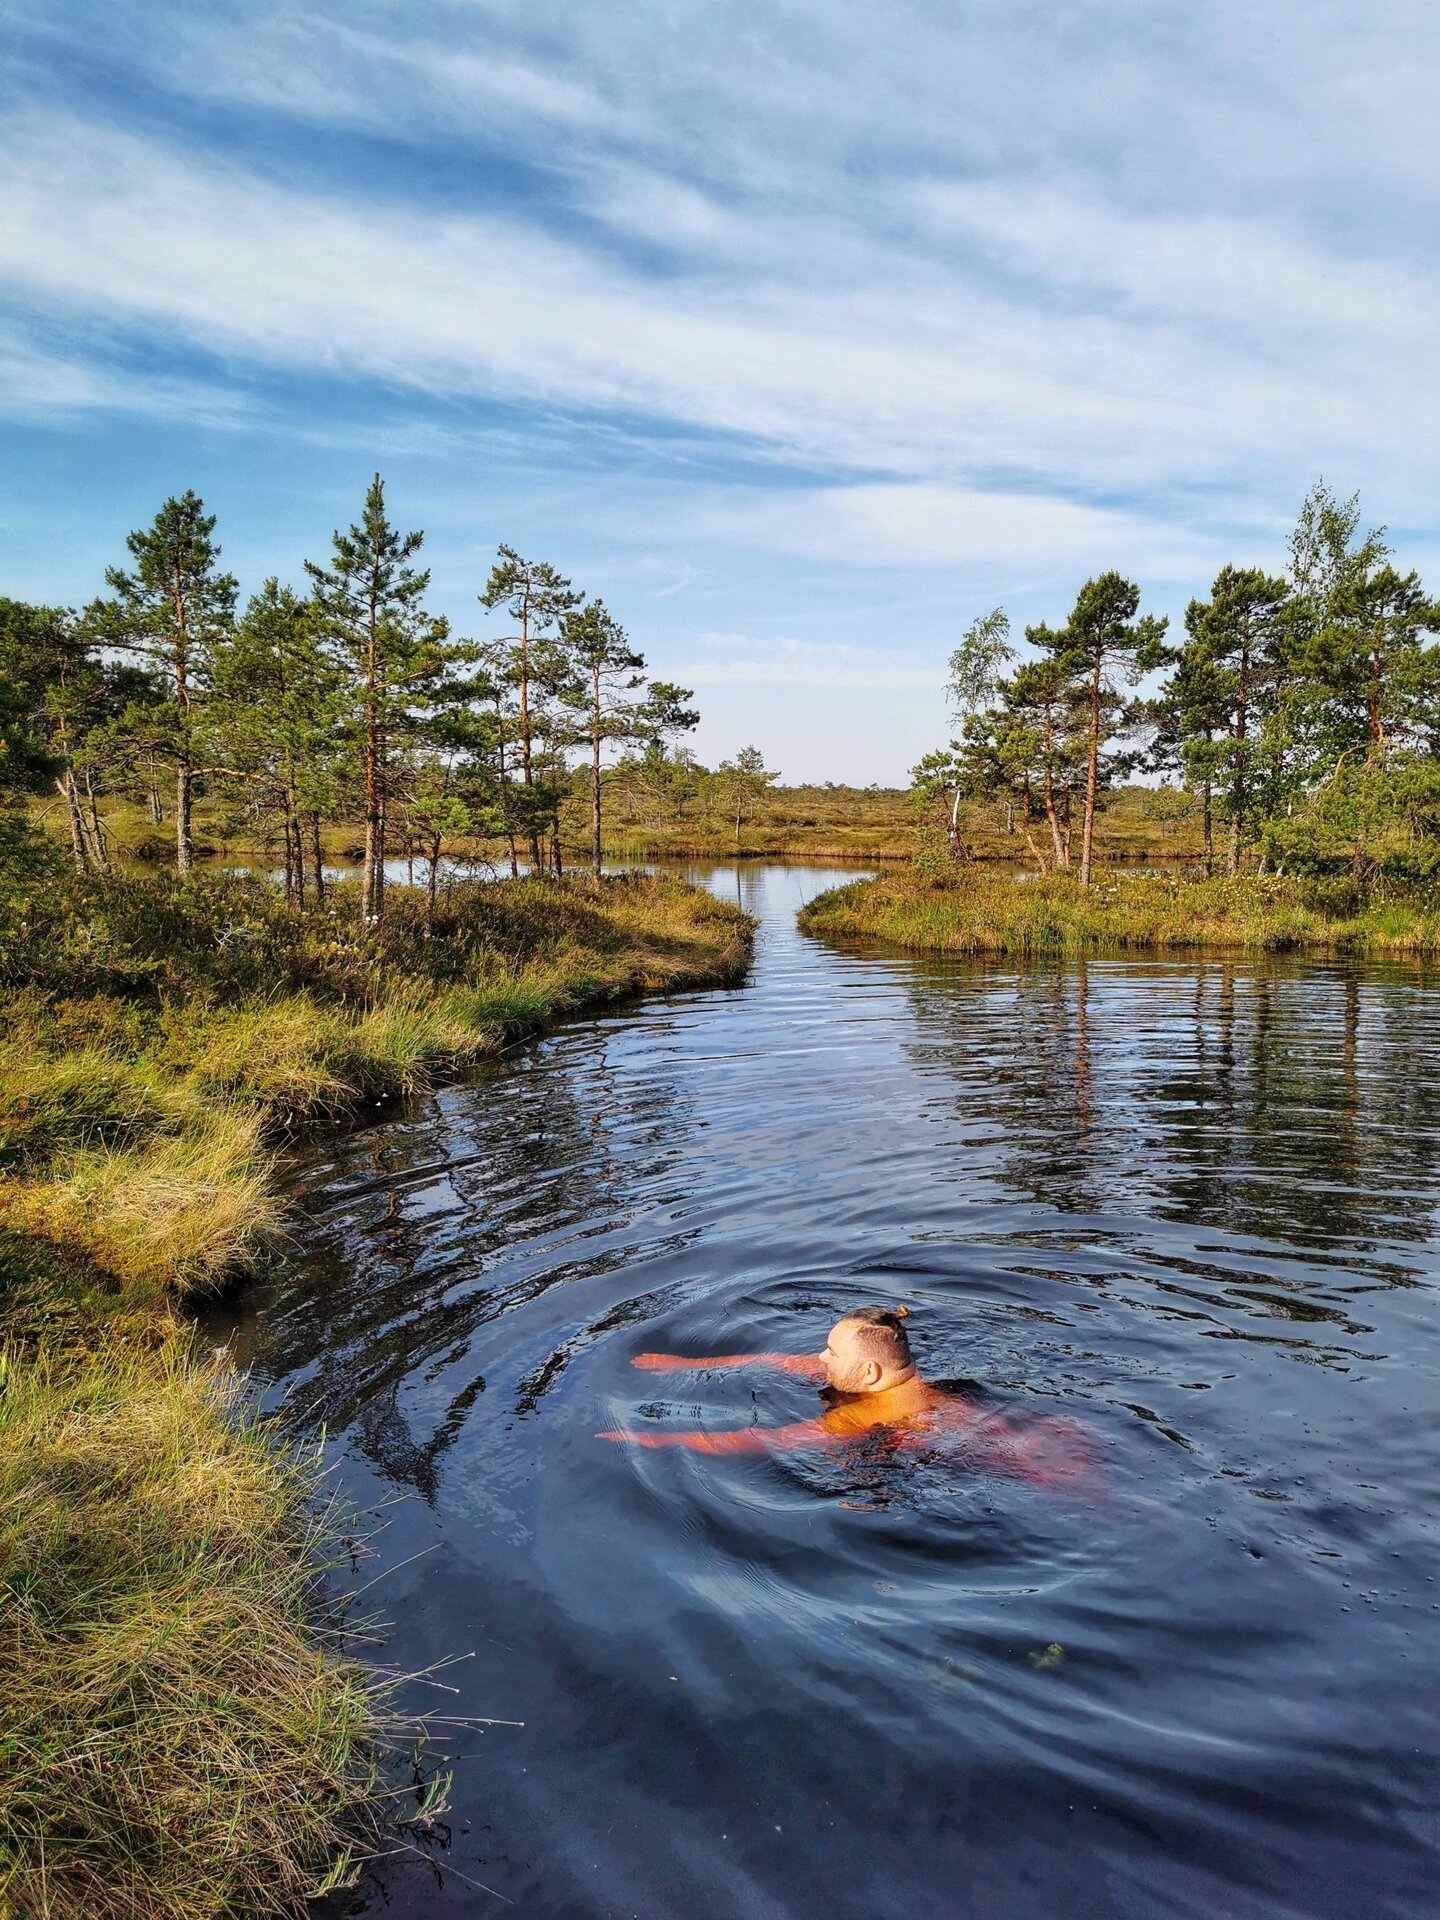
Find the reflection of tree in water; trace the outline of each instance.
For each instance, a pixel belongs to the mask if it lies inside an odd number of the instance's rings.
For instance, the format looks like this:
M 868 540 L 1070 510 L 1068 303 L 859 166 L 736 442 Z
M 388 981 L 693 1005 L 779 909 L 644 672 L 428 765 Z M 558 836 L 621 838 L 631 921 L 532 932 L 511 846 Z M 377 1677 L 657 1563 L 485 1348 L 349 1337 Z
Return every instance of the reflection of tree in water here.
M 287 1277 L 284 1300 L 267 1316 L 266 1369 L 296 1379 L 289 1403 L 296 1419 L 352 1432 L 353 1443 L 383 1476 L 435 1499 L 441 1462 L 487 1383 L 478 1368 L 451 1385 L 482 1327 L 554 1288 L 616 1270 L 634 1253 L 625 1225 L 634 1183 L 661 1184 L 678 1154 L 677 1089 L 661 1071 L 617 1079 L 600 1049 L 576 1063 L 527 1066 L 439 1096 L 422 1113 L 334 1146 L 306 1172 L 302 1187 L 325 1202 L 324 1216 L 304 1232 L 305 1250 Z M 567 1342 L 522 1384 L 517 1409 L 532 1409 L 582 1343 L 648 1309 L 642 1300 L 624 1302 Z M 649 1238 L 648 1253 L 687 1237 Z
M 998 1131 L 999 1177 L 1057 1212 L 1114 1212 L 1121 1208 L 1296 1246 L 1377 1252 L 1376 1241 L 1423 1242 L 1432 1236 L 1440 1152 L 1440 1086 L 1424 1068 L 1440 1036 L 1440 998 L 1408 976 L 1217 960 L 1184 965 L 1096 962 L 1012 969 L 956 969 L 943 990 L 917 982 L 912 997 L 919 1036 L 913 1055 L 927 1076 L 953 1078 L 967 1119 L 982 1113 Z
M 1091 1050 L 1091 991 L 1087 965 L 1018 970 L 985 966 L 948 968 L 938 982 L 928 976 L 909 987 L 919 1038 L 911 1046 L 912 1057 L 924 1076 L 957 1081 L 957 1106 L 967 1123 L 986 1118 L 998 1128 L 1005 1177 L 1045 1204 L 1062 1212 L 1085 1213 L 1104 1209 L 1106 1112 L 1105 1087 L 1096 1088 Z

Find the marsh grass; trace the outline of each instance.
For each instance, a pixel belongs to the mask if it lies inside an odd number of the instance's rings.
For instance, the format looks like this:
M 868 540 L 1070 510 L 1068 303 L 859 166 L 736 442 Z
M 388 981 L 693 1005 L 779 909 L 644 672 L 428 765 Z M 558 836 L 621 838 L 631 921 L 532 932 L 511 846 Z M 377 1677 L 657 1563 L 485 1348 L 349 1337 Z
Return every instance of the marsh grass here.
M 334 1516 L 318 1506 L 314 1454 L 282 1449 L 247 1413 L 233 1374 L 188 1360 L 172 1342 L 155 1352 L 109 1342 L 80 1368 L 42 1355 L 0 1354 L 0 1614 L 5 1676 L 0 1711 L 0 1911 L 30 1920 L 191 1920 L 295 1912 L 308 1895 L 345 1880 L 357 1849 L 371 1841 L 383 1799 L 373 1745 L 389 1714 L 388 1690 L 316 1622 L 316 1572 L 338 1551 Z
M 1306 950 L 1363 956 L 1440 954 L 1440 899 L 1431 887 L 1357 894 L 1347 883 L 1254 876 L 1206 879 L 1159 873 L 1109 873 L 1084 890 L 1067 874 L 1021 880 L 970 869 L 934 878 L 907 872 L 854 883 L 820 895 L 801 912 L 800 925 L 807 932 L 832 937 L 867 937 L 926 952 L 1030 954 L 1213 948 L 1258 951 Z
M 155 1136 L 129 1148 L 104 1148 L 67 1159 L 61 1168 L 0 1184 L 0 1222 L 17 1232 L 40 1236 L 81 1250 L 113 1277 L 160 1298 L 168 1288 L 192 1295 L 212 1290 L 233 1265 L 251 1255 L 276 1223 L 278 1212 L 256 1114 L 222 1108 L 203 1112 L 183 1131 Z
M 0 1920 L 201 1920 L 296 1913 L 376 1848 L 388 1800 L 378 1772 L 390 1729 L 390 1686 L 343 1649 L 325 1607 L 322 1573 L 336 1546 L 334 1516 L 317 1516 L 317 1462 L 253 1421 L 234 1376 L 201 1360 L 170 1302 L 214 1287 L 253 1257 L 277 1227 L 276 1149 L 295 1128 L 338 1119 L 362 1102 L 415 1092 L 469 1067 L 560 1014 L 638 991 L 725 982 L 744 972 L 752 927 L 743 914 L 675 881 L 525 881 L 454 890 L 427 935 L 418 903 L 400 893 L 382 938 L 360 936 L 343 892 L 329 911 L 296 917 L 254 882 L 160 877 L 23 895 L 0 921 L 0 1559 Z
M 748 962 L 750 923 L 735 909 L 676 880 L 634 875 L 604 881 L 527 879 L 452 889 L 427 934 L 419 901 L 398 890 L 383 937 L 364 944 L 343 912 L 290 916 L 252 882 L 129 880 L 82 897 L 68 916 L 31 929 L 46 948 L 26 973 L 24 949 L 7 956 L 14 985 L 0 1013 L 7 1037 L 0 1058 L 0 1225 L 81 1249 L 106 1274 L 153 1290 L 206 1291 L 255 1255 L 275 1225 L 272 1147 L 294 1129 L 340 1118 L 362 1104 L 416 1093 L 468 1069 L 556 1016 L 643 990 L 667 990 L 736 978 Z M 58 991 L 54 953 L 69 951 L 88 996 Z

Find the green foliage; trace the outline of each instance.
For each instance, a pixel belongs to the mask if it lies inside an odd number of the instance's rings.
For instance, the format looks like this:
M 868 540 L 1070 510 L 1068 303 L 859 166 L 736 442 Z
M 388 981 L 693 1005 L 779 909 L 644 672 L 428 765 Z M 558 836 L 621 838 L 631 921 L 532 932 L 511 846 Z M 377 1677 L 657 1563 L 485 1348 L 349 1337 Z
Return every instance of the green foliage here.
M 192 803 L 197 763 L 196 716 L 209 684 L 214 652 L 232 625 L 238 585 L 233 575 L 219 572 L 214 515 L 207 515 L 199 497 L 190 491 L 165 501 L 151 526 L 126 536 L 134 571 L 110 567 L 105 576 L 115 598 L 96 601 L 86 615 L 97 644 L 138 652 L 153 676 L 155 691 L 144 707 L 145 750 L 174 769 L 177 867 L 188 873 L 193 861 Z
M 1078 875 L 1088 882 L 1099 797 L 1144 762 L 1151 772 L 1178 773 L 1200 801 L 1205 860 L 1212 867 L 1214 825 L 1226 834 L 1225 870 L 1237 876 L 1245 858 L 1316 875 L 1347 869 L 1356 886 L 1372 875 L 1428 872 L 1436 819 L 1432 796 L 1440 760 L 1440 647 L 1427 637 L 1440 630 L 1440 609 L 1414 575 L 1394 568 L 1381 530 L 1361 531 L 1359 499 L 1340 500 L 1321 482 L 1308 495 L 1289 543 L 1288 577 L 1228 564 L 1218 572 L 1208 599 L 1190 601 L 1183 645 L 1167 647 L 1164 622 L 1138 613 L 1139 589 L 1111 571 L 1086 582 L 1063 629 L 1032 625 L 1025 638 L 1033 655 L 1004 676 L 997 671 L 1004 631 L 1000 610 L 976 623 L 952 659 L 964 736 L 916 765 L 914 787 L 949 804 L 951 857 L 963 852 L 960 802 L 1002 797 L 1020 812 L 1022 832 L 1042 810 L 1051 841 L 1041 863 L 1061 871 L 1071 864 L 1071 811 L 1084 801 Z M 1123 690 L 1167 664 L 1171 672 L 1151 699 L 1126 702 Z
M 733 761 L 725 760 L 720 763 L 718 774 L 727 795 L 727 811 L 733 814 L 735 843 L 738 848 L 743 821 L 748 811 L 753 811 L 769 787 L 780 780 L 780 771 L 766 768 L 761 750 L 753 746 L 745 746 L 738 751 Z

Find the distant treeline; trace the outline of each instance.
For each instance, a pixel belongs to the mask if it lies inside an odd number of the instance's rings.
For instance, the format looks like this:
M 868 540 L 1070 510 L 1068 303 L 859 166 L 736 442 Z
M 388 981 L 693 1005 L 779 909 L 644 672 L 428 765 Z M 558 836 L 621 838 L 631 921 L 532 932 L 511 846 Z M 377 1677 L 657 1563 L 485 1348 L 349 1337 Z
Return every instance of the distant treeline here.
M 427 865 L 432 905 L 441 855 L 456 841 L 503 840 L 513 868 L 560 869 L 560 808 L 582 778 L 588 790 L 592 866 L 600 870 L 602 752 L 618 751 L 635 761 L 637 781 L 674 786 L 676 761 L 666 745 L 698 722 L 688 689 L 645 677 L 645 662 L 601 601 L 584 596 L 552 566 L 501 546 L 478 602 L 507 620 L 508 632 L 478 640 L 458 636 L 424 605 L 430 575 L 415 563 L 424 535 L 392 526 L 377 474 L 356 525 L 334 533 L 326 561 L 307 561 L 303 594 L 271 577 L 241 610 L 235 577 L 221 570 L 214 518 L 193 491 L 165 501 L 151 526 L 128 535 L 129 564 L 106 570 L 109 593 L 77 612 L 0 599 L 0 792 L 10 796 L 2 852 L 10 867 L 44 855 L 15 799 L 28 788 L 59 791 L 75 869 L 102 876 L 111 868 L 103 802 L 119 798 L 147 805 L 154 828 L 172 837 L 179 873 L 189 873 L 195 856 L 194 806 L 198 795 L 228 807 L 260 840 L 282 848 L 286 890 L 296 905 L 324 894 L 321 828 L 338 821 L 364 823 L 363 914 L 372 924 L 384 914 L 385 850 L 417 853 Z M 752 791 L 754 769 L 736 763 L 731 788 Z
M 1440 629 L 1440 604 L 1427 596 L 1415 572 L 1399 572 L 1380 528 L 1362 532 L 1358 496 L 1341 501 L 1321 482 L 1308 495 L 1288 544 L 1288 565 L 1282 576 L 1231 564 L 1220 569 L 1207 598 L 1190 601 L 1182 642 L 1171 642 L 1166 620 L 1139 613 L 1139 588 L 1112 571 L 1086 581 L 1064 626 L 1034 625 L 1024 631 L 1033 656 L 1018 663 L 1002 608 L 975 622 L 951 657 L 951 695 L 960 735 L 914 768 L 922 865 L 965 859 L 961 800 L 999 800 L 1016 819 L 1040 865 L 1090 878 L 1096 803 L 1107 787 L 1140 774 L 1176 776 L 1202 801 L 1207 869 L 1221 859 L 1233 875 L 1246 859 L 1292 873 L 1348 870 L 1357 883 L 1379 871 L 1420 877 L 1440 869 L 1440 646 L 1428 637 Z M 1126 698 L 1124 692 L 1158 669 L 1165 674 L 1153 698 Z

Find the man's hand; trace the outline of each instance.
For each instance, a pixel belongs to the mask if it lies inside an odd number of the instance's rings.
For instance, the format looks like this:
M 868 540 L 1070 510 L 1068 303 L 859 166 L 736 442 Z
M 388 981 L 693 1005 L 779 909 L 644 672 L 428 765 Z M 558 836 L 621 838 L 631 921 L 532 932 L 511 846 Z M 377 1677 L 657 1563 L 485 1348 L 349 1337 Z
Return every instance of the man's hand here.
M 636 1368 L 647 1371 L 664 1372 L 698 1367 L 710 1364 L 705 1360 L 655 1352 L 647 1352 L 634 1357 L 631 1364 Z

